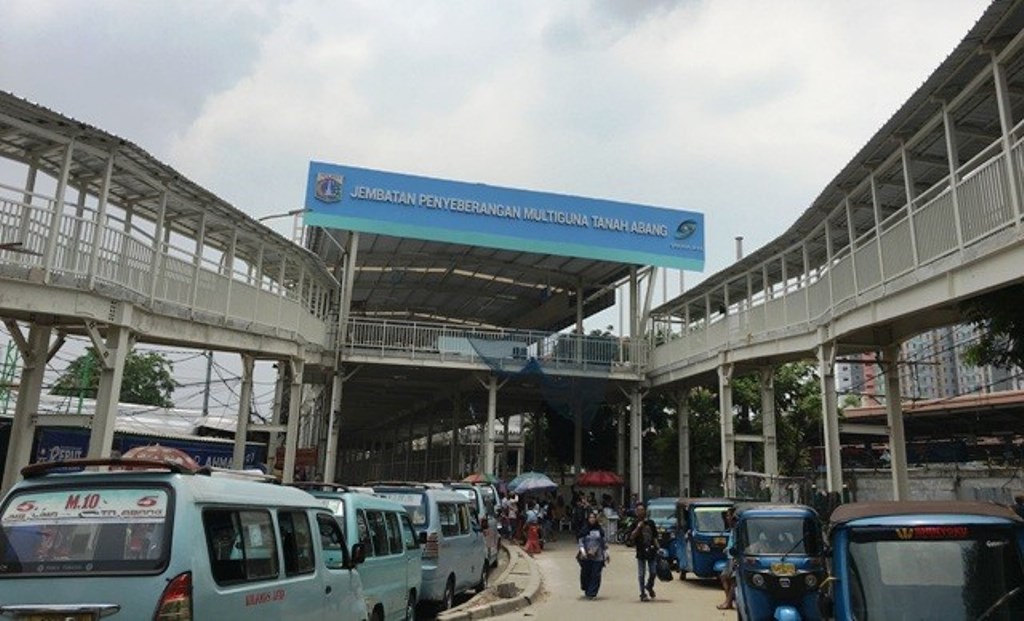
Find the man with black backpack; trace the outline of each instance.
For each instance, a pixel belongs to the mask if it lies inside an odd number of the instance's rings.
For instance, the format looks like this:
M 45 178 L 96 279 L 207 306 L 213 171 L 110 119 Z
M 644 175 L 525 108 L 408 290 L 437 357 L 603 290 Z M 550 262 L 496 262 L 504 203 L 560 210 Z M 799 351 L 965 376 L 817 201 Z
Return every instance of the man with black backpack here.
M 637 523 L 630 534 L 629 541 L 635 545 L 640 596 L 641 601 L 655 598 L 654 583 L 656 576 L 656 566 L 659 547 L 657 539 L 657 525 L 648 517 L 645 505 L 639 503 L 636 507 Z

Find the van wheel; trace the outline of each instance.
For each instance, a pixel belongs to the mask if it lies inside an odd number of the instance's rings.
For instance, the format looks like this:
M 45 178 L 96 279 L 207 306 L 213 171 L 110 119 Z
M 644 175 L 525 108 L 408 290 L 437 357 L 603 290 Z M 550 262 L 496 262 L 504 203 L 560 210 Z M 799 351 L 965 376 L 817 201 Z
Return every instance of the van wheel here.
M 405 617 L 405 621 L 415 621 L 417 600 L 416 595 L 414 591 L 410 591 L 408 596 Z
M 476 586 L 476 590 L 478 594 L 483 592 L 487 588 L 487 584 L 488 570 L 486 559 L 482 567 L 480 579 Z
M 440 605 L 440 610 L 448 610 L 452 608 L 454 604 L 455 588 L 454 577 L 450 576 L 447 581 Z

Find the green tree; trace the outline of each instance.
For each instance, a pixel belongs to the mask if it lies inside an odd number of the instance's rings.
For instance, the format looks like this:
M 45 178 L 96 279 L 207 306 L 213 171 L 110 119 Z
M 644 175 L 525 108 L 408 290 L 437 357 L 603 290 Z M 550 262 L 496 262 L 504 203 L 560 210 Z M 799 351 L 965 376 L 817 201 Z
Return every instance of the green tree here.
M 965 348 L 965 359 L 971 364 L 978 366 L 991 365 L 1002 368 L 1024 367 L 1024 315 L 1020 310 L 1024 305 L 1024 284 L 1016 284 L 971 299 L 961 305 L 961 310 L 966 320 L 977 327 L 981 333 L 979 340 Z
M 165 356 L 157 352 L 147 352 L 141 353 L 133 349 L 127 354 L 119 399 L 122 402 L 163 407 L 173 407 L 172 394 L 177 385 L 173 378 L 173 363 Z M 96 398 L 102 366 L 94 348 L 88 348 L 85 354 L 72 361 L 55 383 L 50 392 L 55 395 L 89 398 Z

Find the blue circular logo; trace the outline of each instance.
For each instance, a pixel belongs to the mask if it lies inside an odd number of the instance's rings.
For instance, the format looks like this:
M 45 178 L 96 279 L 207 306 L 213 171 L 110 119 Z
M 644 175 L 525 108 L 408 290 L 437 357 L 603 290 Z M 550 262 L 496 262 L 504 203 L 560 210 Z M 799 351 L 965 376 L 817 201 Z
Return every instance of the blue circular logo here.
M 685 239 L 693 235 L 696 231 L 698 227 L 697 223 L 694 220 L 688 219 L 681 222 L 678 226 L 676 231 L 675 238 L 680 240 Z

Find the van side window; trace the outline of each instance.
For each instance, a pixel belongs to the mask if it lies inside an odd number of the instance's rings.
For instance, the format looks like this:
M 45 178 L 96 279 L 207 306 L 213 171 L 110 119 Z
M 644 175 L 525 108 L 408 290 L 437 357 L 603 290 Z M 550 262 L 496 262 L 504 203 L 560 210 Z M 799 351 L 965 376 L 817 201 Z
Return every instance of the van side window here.
M 365 512 L 365 511 L 359 509 L 356 513 L 356 519 L 359 542 L 363 544 L 365 551 L 367 557 L 373 556 L 373 546 L 371 541 L 369 528 Z
M 308 519 L 305 512 L 297 511 L 280 511 L 278 517 L 284 558 L 285 572 L 286 576 L 291 576 L 315 572 L 313 543 Z
M 345 545 L 343 534 L 338 523 L 333 516 L 317 513 L 317 520 L 325 566 L 329 569 L 344 569 Z
M 419 548 L 419 543 L 411 524 L 410 518 L 406 514 L 402 514 L 401 517 L 402 537 L 406 550 L 414 550 Z
M 384 515 L 379 511 L 367 511 L 366 515 L 370 530 L 374 551 L 374 556 L 386 556 L 390 554 L 387 532 Z
M 471 524 L 469 505 L 465 504 L 462 504 L 458 506 L 459 530 L 460 534 L 468 534 L 471 529 L 470 522 Z
M 456 505 L 447 503 L 438 503 L 438 510 L 441 533 L 446 537 L 459 535 L 459 523 L 458 508 Z
M 384 514 L 386 521 L 389 546 L 391 554 L 402 554 L 404 551 L 404 547 L 401 530 L 397 513 L 393 512 L 388 512 Z
M 270 579 L 278 577 L 278 555 L 271 517 L 268 511 L 252 510 L 208 509 L 203 512 L 203 522 L 212 574 L 217 584 L 224 585 Z

